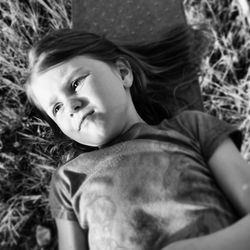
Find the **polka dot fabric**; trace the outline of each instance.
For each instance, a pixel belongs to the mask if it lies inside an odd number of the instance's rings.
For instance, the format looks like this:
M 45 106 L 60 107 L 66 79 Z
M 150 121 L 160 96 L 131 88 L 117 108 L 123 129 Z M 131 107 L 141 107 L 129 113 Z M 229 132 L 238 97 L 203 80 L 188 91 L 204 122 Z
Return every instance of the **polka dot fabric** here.
M 153 40 L 159 38 L 162 31 L 175 24 L 181 23 L 185 23 L 186 21 L 181 0 L 94 0 L 72 0 L 73 28 L 82 29 L 104 35 L 113 40 L 120 40 L 147 41 Z
M 154 41 L 158 40 L 167 29 L 177 24 L 186 24 L 186 19 L 183 7 L 183 0 L 72 0 L 73 28 L 81 29 L 99 34 L 104 35 L 111 40 L 116 41 L 128 41 L 141 42 Z M 175 86 L 169 91 L 169 95 L 166 99 L 166 104 L 171 112 L 171 113 L 175 114 L 181 109 L 194 109 L 203 110 L 203 104 L 198 80 L 192 84 Z

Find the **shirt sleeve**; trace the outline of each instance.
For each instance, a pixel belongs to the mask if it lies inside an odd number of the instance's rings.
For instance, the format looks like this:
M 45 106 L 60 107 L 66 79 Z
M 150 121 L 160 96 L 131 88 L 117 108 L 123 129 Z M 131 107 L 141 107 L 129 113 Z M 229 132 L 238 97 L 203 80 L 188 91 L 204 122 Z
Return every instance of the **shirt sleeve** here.
M 179 132 L 183 133 L 188 136 L 195 140 L 200 144 L 201 152 L 206 162 L 208 161 L 213 154 L 217 148 L 226 138 L 230 137 L 238 149 L 240 150 L 242 143 L 242 134 L 238 127 L 232 125 L 224 121 L 203 112 L 197 111 L 185 111 L 172 119 L 170 123 L 173 129 L 175 129 Z
M 53 173 L 50 185 L 49 200 L 50 207 L 51 213 L 53 218 L 57 218 L 61 219 L 72 220 L 76 221 L 77 220 L 71 204 L 70 185 L 70 184 L 64 174 L 63 167 L 57 169 L 54 174 Z

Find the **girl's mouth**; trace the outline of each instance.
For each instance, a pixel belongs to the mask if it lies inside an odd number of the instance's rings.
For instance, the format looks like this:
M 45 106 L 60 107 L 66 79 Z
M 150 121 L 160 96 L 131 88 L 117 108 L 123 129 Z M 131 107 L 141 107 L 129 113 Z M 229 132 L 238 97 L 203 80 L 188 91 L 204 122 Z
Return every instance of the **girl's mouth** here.
M 93 114 L 94 114 L 94 110 L 92 110 L 88 112 L 84 115 L 79 124 L 79 126 L 78 130 L 80 131 L 82 126 L 83 126 L 86 121 L 87 118 Z

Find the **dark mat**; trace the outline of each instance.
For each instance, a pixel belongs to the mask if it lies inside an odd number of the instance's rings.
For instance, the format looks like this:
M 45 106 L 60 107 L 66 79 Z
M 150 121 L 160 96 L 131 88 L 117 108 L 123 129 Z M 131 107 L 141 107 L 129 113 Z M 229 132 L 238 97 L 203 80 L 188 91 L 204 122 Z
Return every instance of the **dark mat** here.
M 81 29 L 103 35 L 112 40 L 133 41 L 146 41 L 157 40 L 163 32 L 175 25 L 186 23 L 186 19 L 183 7 L 182 0 L 72 0 L 72 6 L 73 28 Z M 173 115 L 183 109 L 194 109 L 203 110 L 203 104 L 198 79 L 193 84 L 173 86 L 169 91 L 169 96 L 166 96 L 166 104 Z
M 105 34 L 108 38 L 113 39 L 139 40 L 140 41 L 151 40 L 152 38 L 157 39 L 162 31 L 176 24 L 185 23 L 186 21 L 181 0 L 72 0 L 72 4 L 73 28 L 79 28 L 100 34 Z

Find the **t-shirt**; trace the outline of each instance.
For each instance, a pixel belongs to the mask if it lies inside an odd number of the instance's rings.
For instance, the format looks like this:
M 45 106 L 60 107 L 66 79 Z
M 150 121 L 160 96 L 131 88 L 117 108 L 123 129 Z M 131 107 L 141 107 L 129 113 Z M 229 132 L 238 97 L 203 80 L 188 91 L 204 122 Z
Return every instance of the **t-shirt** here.
M 170 120 L 165 120 L 157 126 L 150 126 L 144 123 L 136 123 L 118 139 L 100 149 L 80 155 L 56 170 L 51 181 L 50 204 L 53 217 L 78 221 L 79 225 L 88 233 L 89 249 L 101 249 L 158 250 L 174 241 L 209 234 L 227 226 L 233 223 L 238 219 L 238 215 L 217 184 L 207 164 L 217 147 L 225 140 L 229 135 L 239 149 L 241 144 L 241 133 L 237 128 L 207 114 L 196 111 L 186 111 Z

